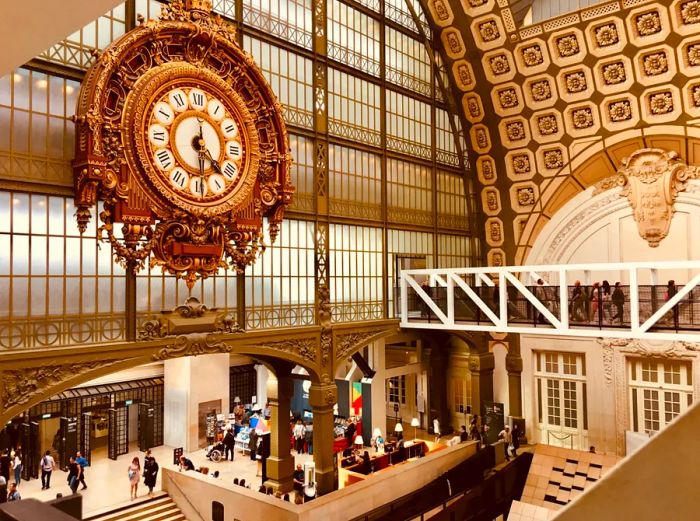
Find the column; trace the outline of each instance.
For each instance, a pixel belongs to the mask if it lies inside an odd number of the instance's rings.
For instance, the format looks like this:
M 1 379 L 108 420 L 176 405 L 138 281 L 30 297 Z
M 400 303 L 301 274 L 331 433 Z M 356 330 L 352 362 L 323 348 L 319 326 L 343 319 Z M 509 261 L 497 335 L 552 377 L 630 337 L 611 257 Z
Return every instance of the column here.
M 514 417 L 522 417 L 522 389 L 521 376 L 523 369 L 523 362 L 520 350 L 520 338 L 519 334 L 510 334 L 508 338 L 508 353 L 506 357 L 506 368 L 508 375 L 508 386 L 510 407 L 509 408 L 510 415 Z
M 385 358 L 385 343 L 383 339 L 374 342 L 369 345 L 368 356 L 370 365 L 376 372 L 372 379 L 371 407 L 372 417 L 372 425 L 363 426 L 364 430 L 363 437 L 366 443 L 370 441 L 374 428 L 380 428 L 384 437 L 388 434 L 385 430 L 387 423 L 386 381 Z
M 430 399 L 429 408 L 425 408 L 430 412 L 427 422 L 428 428 L 432 428 L 434 419 L 438 418 L 441 428 L 441 432 L 444 434 L 448 432 L 450 423 L 449 416 L 449 410 L 447 398 L 447 389 L 448 383 L 445 376 L 447 373 L 449 357 L 447 343 L 443 346 L 437 346 L 431 342 L 431 348 L 425 350 L 429 352 L 430 366 L 430 381 L 429 385 L 430 393 Z
M 264 409 L 265 405 L 267 402 L 267 383 L 269 376 L 269 372 L 267 368 L 262 364 L 255 364 L 256 376 L 256 403 Z
M 493 381 L 494 357 L 492 353 L 488 352 L 488 340 L 485 339 L 485 344 L 473 349 L 469 359 L 469 367 L 471 375 L 472 407 L 473 414 L 483 414 L 483 405 L 485 401 L 493 401 Z
M 263 484 L 283 492 L 292 492 L 293 486 L 294 458 L 291 453 L 289 419 L 291 404 L 291 396 L 293 392 L 293 382 L 288 372 L 278 371 L 277 375 L 269 374 L 267 386 L 267 398 L 269 402 L 271 411 L 270 438 L 270 455 L 267 459 L 267 481 Z
M 323 385 L 312 383 L 309 392 L 309 402 L 313 411 L 313 453 L 315 468 L 317 495 L 321 495 L 331 492 L 337 488 L 334 452 L 334 418 L 333 409 L 337 399 L 337 388 L 335 384 Z

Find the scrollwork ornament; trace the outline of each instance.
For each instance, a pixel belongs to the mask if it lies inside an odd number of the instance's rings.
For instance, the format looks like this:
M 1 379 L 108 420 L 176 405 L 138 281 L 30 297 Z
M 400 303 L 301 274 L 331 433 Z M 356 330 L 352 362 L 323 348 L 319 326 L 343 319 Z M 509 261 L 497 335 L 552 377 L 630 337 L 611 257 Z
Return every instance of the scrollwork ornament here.
M 194 356 L 221 353 L 230 353 L 232 349 L 230 345 L 219 339 L 217 339 L 210 333 L 202 334 L 181 335 L 176 337 L 172 343 L 161 349 L 152 356 L 153 360 L 158 361 L 187 356 Z
M 336 359 L 341 360 L 348 358 L 350 356 L 361 347 L 365 345 L 369 339 L 376 335 L 376 332 L 370 331 L 365 332 L 351 333 L 339 336 L 336 342 Z

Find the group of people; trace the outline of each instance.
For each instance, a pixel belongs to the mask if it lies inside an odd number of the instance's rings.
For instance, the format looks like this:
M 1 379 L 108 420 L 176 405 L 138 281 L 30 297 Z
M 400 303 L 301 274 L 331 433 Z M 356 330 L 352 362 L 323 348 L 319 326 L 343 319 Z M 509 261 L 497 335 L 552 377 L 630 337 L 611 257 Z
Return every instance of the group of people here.
M 23 467 L 21 450 L 12 451 L 8 449 L 0 458 L 0 503 L 19 500 L 21 499 L 19 488 L 21 481 L 21 475 Z M 10 476 L 12 472 L 15 481 L 10 484 Z
M 609 321 L 611 325 L 617 320 L 622 324 L 624 316 L 624 305 L 626 298 L 620 282 L 616 282 L 613 289 L 607 280 L 603 280 L 601 284 L 595 281 L 591 287 L 584 286 L 577 280 L 574 284 L 569 306 L 569 316 L 572 321 L 584 322 Z M 615 312 L 613 315 L 613 307 Z
M 468 432 L 466 426 L 462 425 L 458 441 L 463 442 L 471 440 L 478 442 L 484 446 L 489 427 L 485 422 L 480 422 L 479 415 L 474 415 L 471 419 Z M 520 440 L 521 432 L 517 423 L 515 423 L 512 430 L 507 425 L 498 433 L 498 438 L 504 440 L 504 448 L 506 460 L 510 460 L 511 454 L 513 457 L 517 456 L 517 450 L 520 445 Z M 482 426 L 479 428 L 479 423 Z
M 134 457 L 127 470 L 130 484 L 130 490 L 131 500 L 136 499 L 137 495 L 138 487 L 141 477 L 143 476 L 145 485 L 149 490 L 148 495 L 153 496 L 153 490 L 156 484 L 157 475 L 159 470 L 159 466 L 150 449 L 146 451 L 144 459 L 143 470 L 138 457 Z
M 294 450 L 299 454 L 305 454 L 303 453 L 313 454 L 313 424 L 310 422 L 303 421 L 299 418 L 292 426 L 292 435 L 294 442 Z

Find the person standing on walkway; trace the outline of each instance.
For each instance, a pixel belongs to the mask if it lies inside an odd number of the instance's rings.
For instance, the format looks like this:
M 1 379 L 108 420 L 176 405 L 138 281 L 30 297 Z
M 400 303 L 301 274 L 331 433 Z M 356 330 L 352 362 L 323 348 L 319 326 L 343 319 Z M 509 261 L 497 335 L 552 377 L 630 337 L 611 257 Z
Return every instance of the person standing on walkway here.
M 232 429 L 229 427 L 227 430 L 225 435 L 223 439 L 223 443 L 225 448 L 225 454 L 224 459 L 229 460 L 229 453 L 230 455 L 230 461 L 234 461 L 234 457 L 235 437 L 233 434 Z
M 513 457 L 517 457 L 517 449 L 519 448 L 521 432 L 520 433 L 519 424 L 515 423 L 512 430 L 512 444 L 513 448 L 512 453 Z
M 131 500 L 136 499 L 138 486 L 141 476 L 141 468 L 140 463 L 138 457 L 134 457 L 131 464 L 128 468 L 128 476 L 130 483 L 130 488 Z
M 309 422 L 305 427 L 305 440 L 308 454 L 313 456 L 313 423 Z
M 504 451 L 506 460 L 510 462 L 510 458 L 508 450 L 512 443 L 512 434 L 510 431 L 509 426 L 505 426 L 505 427 L 498 435 L 498 439 L 503 439 L 504 443 Z
M 254 428 L 250 430 L 249 439 L 250 458 L 252 461 L 256 461 L 256 456 L 258 436 L 257 430 Z
M 625 296 L 621 286 L 621 282 L 616 282 L 611 298 L 613 304 L 616 310 L 616 314 L 611 318 L 611 323 L 614 323 L 615 320 L 619 318 L 620 325 L 623 323 L 624 311 Z
M 146 451 L 144 462 L 143 470 L 144 478 L 144 483 L 146 487 L 148 487 L 149 491 L 148 495 L 152 497 L 154 489 L 156 485 L 156 481 L 159 468 L 158 464 L 152 454 L 150 449 Z
M 295 449 L 298 454 L 304 454 L 305 428 L 300 418 L 296 423 L 293 429 L 293 437 L 295 441 Z
M 82 470 L 81 466 L 77 463 L 74 457 L 70 457 L 68 468 L 69 469 L 67 479 L 69 486 L 74 494 L 76 493 L 78 488 L 80 477 Z
M 21 453 L 19 450 L 15 452 L 14 458 L 12 462 L 12 468 L 14 472 L 14 476 L 15 484 L 18 487 L 21 481 L 21 474 L 23 467 Z
M 50 487 L 50 481 L 52 473 L 55 467 L 55 459 L 51 456 L 51 452 L 47 450 L 41 460 L 41 472 L 42 490 L 49 489 Z
M 76 452 L 76 462 L 81 468 L 80 476 L 79 481 L 83 485 L 81 490 L 84 490 L 88 488 L 85 481 L 85 470 L 89 465 L 88 460 L 84 457 L 82 455 L 80 451 Z

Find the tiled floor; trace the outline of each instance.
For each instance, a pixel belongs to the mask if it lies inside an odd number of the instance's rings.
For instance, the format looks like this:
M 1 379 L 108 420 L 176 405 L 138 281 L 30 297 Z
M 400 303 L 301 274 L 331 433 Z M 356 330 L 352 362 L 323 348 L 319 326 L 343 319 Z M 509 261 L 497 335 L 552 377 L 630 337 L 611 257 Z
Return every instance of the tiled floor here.
M 517 501 L 513 501 L 510 510 L 508 517 L 508 521 L 544 521 L 554 519 L 557 512 L 548 508 L 543 507 Z
M 586 489 L 602 477 L 620 459 L 613 455 L 604 455 L 555 447 L 546 445 L 536 445 L 533 450 L 534 456 L 523 492 L 521 501 L 537 506 L 541 506 L 556 510 L 572 501 Z
M 130 503 L 129 494 L 128 467 L 134 457 L 138 457 L 143 466 L 143 453 L 133 446 L 133 451 L 126 455 L 121 456 L 115 461 L 108 459 L 105 450 L 92 452 L 92 464 L 85 473 L 88 490 L 78 490 L 83 496 L 83 513 L 85 517 L 93 515 Z M 238 451 L 234 461 L 214 463 L 206 458 L 204 449 L 192 453 L 185 453 L 197 467 L 208 466 L 211 474 L 217 469 L 220 473 L 219 479 L 232 482 L 234 478 L 245 479 L 246 484 L 251 484 L 251 489 L 257 489 L 261 483 L 261 476 L 256 476 L 258 464 Z M 23 498 L 36 498 L 43 501 L 55 498 L 57 492 L 67 496 L 72 492 L 66 482 L 67 473 L 58 470 L 53 472 L 50 490 L 41 490 L 40 478 L 21 482 L 20 489 Z M 160 467 L 177 468 L 173 464 L 173 448 L 165 446 L 153 448 L 153 453 Z M 146 498 L 148 491 L 141 480 L 138 491 L 138 497 Z M 313 456 L 305 455 L 296 455 L 296 461 L 300 463 L 311 460 Z M 160 490 L 160 474 L 159 474 L 155 490 Z

